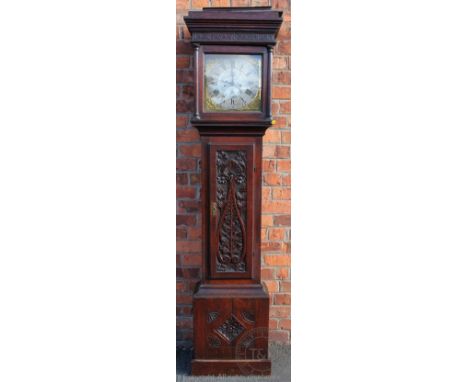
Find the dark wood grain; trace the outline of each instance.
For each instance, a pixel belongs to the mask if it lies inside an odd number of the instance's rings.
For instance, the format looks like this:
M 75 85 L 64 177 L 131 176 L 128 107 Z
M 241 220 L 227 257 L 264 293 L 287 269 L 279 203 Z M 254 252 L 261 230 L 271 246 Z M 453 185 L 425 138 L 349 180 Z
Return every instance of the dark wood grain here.
M 260 232 L 261 224 L 262 144 L 262 136 L 272 123 L 271 106 L 271 89 L 272 51 L 282 19 L 282 12 L 268 7 L 247 8 L 206 8 L 201 11 L 191 11 L 184 19 L 191 33 L 194 47 L 195 79 L 195 106 L 191 123 L 200 133 L 202 145 L 202 249 L 203 255 L 202 276 L 194 294 L 194 358 L 192 365 L 192 375 L 270 375 L 271 363 L 268 357 L 269 295 L 260 278 L 261 272 Z M 208 112 L 204 110 L 204 54 L 258 54 L 262 56 L 262 67 L 261 112 L 224 111 Z M 242 352 L 244 341 L 255 348 Z M 231 263 L 244 260 L 246 264 Z

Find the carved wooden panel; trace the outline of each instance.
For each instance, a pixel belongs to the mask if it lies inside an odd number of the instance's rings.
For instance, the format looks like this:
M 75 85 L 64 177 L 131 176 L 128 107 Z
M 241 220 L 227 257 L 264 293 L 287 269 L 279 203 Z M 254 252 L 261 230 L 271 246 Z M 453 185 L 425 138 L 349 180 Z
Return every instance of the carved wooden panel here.
M 251 278 L 252 236 L 253 190 L 253 151 L 254 145 L 248 144 L 212 144 L 210 148 L 210 221 L 210 272 L 212 277 L 221 278 Z
M 216 151 L 216 186 L 217 190 L 216 195 L 216 203 L 220 213 L 220 217 L 218 222 L 217 233 L 218 241 L 216 257 L 216 268 L 217 272 L 244 272 L 246 269 L 245 252 L 246 242 L 246 221 L 247 213 L 246 198 L 247 156 L 245 150 L 235 150 L 233 151 L 221 150 Z

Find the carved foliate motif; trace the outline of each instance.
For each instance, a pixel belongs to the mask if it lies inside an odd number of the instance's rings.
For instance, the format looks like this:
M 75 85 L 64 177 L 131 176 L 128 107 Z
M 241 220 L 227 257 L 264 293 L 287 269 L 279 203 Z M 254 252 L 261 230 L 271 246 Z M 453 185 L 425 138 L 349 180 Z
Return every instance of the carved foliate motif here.
M 217 150 L 216 155 L 216 203 L 219 210 L 219 218 L 217 230 L 217 235 L 218 241 L 216 267 L 218 272 L 246 272 L 245 252 L 246 240 L 246 227 L 247 207 L 246 203 L 247 195 L 247 186 L 246 182 L 247 170 L 247 154 L 245 150 Z
M 253 312 L 249 311 L 243 311 L 242 314 L 242 316 L 246 321 L 254 324 L 255 322 L 255 314 Z
M 232 314 L 231 317 L 223 323 L 220 327 L 215 330 L 230 343 L 235 339 L 246 329 L 244 327 Z
M 211 312 L 209 312 L 208 315 L 208 320 L 207 318 L 208 323 L 211 323 L 212 322 L 218 317 L 219 313 L 215 311 Z

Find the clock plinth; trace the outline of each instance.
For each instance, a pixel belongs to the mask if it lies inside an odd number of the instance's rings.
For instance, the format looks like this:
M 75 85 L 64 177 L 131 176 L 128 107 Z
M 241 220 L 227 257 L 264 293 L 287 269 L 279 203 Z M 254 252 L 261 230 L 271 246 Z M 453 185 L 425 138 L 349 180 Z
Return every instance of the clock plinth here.
M 194 295 L 193 313 L 194 317 L 194 357 L 192 364 L 192 375 L 270 375 L 272 362 L 268 359 L 269 296 L 260 279 L 261 258 L 260 245 L 262 164 L 262 138 L 267 128 L 272 124 L 271 105 L 271 81 L 272 51 L 282 19 L 282 12 L 267 7 L 248 8 L 206 8 L 201 11 L 191 11 L 184 19 L 191 33 L 194 46 L 195 80 L 195 108 L 191 123 L 199 130 L 202 144 L 202 223 L 203 257 L 202 278 Z

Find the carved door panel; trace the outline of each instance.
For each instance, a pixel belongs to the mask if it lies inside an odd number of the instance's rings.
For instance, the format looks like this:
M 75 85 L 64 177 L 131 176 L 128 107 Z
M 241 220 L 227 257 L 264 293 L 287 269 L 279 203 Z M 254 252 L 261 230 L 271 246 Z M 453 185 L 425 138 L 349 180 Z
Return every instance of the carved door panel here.
M 233 357 L 233 352 L 232 341 L 239 335 L 242 328 L 232 317 L 232 299 L 215 299 L 211 300 L 205 299 L 206 300 L 196 301 L 198 315 L 194 317 L 197 330 L 197 335 L 200 341 L 196 347 L 196 357 L 203 359 L 217 358 L 222 359 L 228 359 Z
M 252 278 L 252 258 L 253 196 L 254 189 L 253 180 L 253 162 L 254 144 L 217 144 L 211 143 L 209 147 L 209 170 L 210 174 L 209 185 L 210 240 L 210 278 L 217 279 Z
M 236 357 L 244 359 L 266 359 L 268 356 L 268 303 L 268 299 L 249 299 L 235 298 L 233 301 L 233 308 L 232 315 L 238 318 L 242 326 L 246 329 L 244 333 L 237 338 L 236 343 Z

